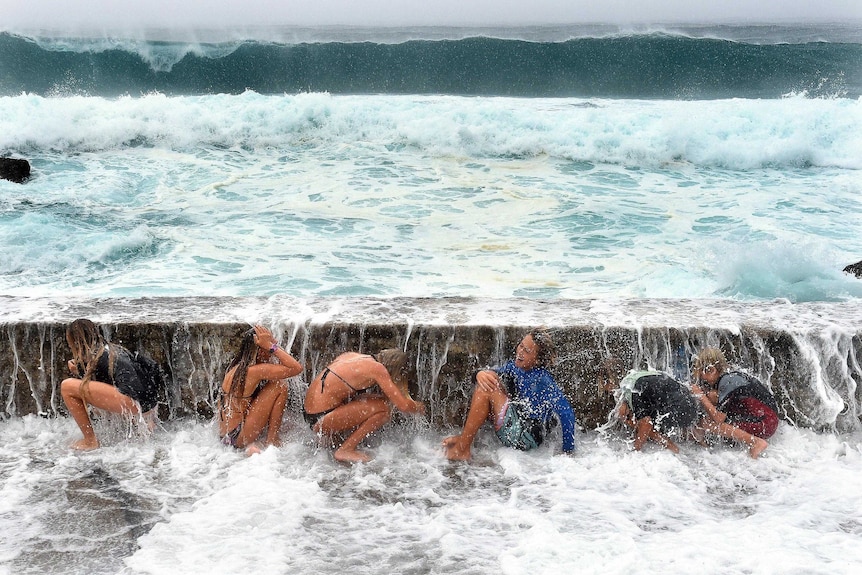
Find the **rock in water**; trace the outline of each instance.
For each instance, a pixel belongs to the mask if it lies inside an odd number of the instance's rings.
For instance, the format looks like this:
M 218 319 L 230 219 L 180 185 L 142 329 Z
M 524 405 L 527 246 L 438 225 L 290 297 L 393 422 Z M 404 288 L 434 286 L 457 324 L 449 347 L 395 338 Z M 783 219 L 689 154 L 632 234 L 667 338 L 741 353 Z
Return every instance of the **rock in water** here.
M 844 272 L 849 273 L 854 275 L 858 278 L 862 278 L 862 261 L 846 266 L 843 270 Z
M 18 183 L 22 183 L 30 177 L 30 165 L 27 160 L 3 157 L 0 157 L 0 178 L 9 180 Z

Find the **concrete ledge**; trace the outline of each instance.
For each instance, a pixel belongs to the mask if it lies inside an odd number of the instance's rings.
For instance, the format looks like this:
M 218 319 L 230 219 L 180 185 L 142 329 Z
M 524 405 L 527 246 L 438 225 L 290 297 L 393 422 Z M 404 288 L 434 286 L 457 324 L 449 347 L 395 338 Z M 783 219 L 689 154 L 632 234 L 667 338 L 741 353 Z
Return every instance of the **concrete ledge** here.
M 721 346 L 730 361 L 771 385 L 786 421 L 796 425 L 843 432 L 862 429 L 862 323 L 858 305 L 851 303 L 792 304 L 786 301 L 745 303 L 716 300 L 488 300 L 453 298 L 215 298 L 210 297 L 70 300 L 0 296 L 0 411 L 11 417 L 37 412 L 51 417 L 66 414 L 57 388 L 66 374 L 65 363 L 70 354 L 64 336 L 65 325 L 77 317 L 88 317 L 101 325 L 111 340 L 132 349 L 145 349 L 161 363 L 168 377 L 159 411 L 162 417 L 211 417 L 215 390 L 243 332 L 252 322 L 268 325 L 306 369 L 295 381 L 291 401 L 298 401 L 305 384 L 336 355 L 344 350 L 373 351 L 386 347 L 400 347 L 410 353 L 416 373 L 411 387 L 415 397 L 428 402 L 431 423 L 437 426 L 462 424 L 472 388 L 469 377 L 475 369 L 505 361 L 527 328 L 542 325 L 552 330 L 560 356 L 554 372 L 572 402 L 582 425 L 591 429 L 605 421 L 612 401 L 598 392 L 595 382 L 596 366 L 608 355 L 618 356 L 632 366 L 651 366 L 686 377 L 688 357 L 707 344 Z

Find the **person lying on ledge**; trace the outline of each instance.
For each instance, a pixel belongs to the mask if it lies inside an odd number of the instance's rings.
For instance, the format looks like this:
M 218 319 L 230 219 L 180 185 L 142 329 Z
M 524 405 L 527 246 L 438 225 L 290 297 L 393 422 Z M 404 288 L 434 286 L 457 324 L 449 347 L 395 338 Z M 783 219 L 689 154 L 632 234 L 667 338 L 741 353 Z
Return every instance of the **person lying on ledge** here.
M 262 447 L 256 442 L 266 428 L 266 436 L 262 446 L 280 446 L 279 434 L 288 396 L 287 384 L 282 380 L 299 374 L 303 368 L 301 364 L 278 345 L 270 330 L 260 325 L 256 325 L 245 333 L 236 356 L 229 364 L 221 386 L 221 394 L 218 402 L 219 436 L 224 444 L 239 449 L 245 449 L 248 454 L 258 453 Z M 270 363 L 274 357 L 279 363 Z
M 332 439 L 335 435 L 345 432 L 351 432 L 334 452 L 334 458 L 339 461 L 350 463 L 366 462 L 371 460 L 371 456 L 359 450 L 358 446 L 367 437 L 384 426 L 390 420 L 392 404 L 403 413 L 425 414 L 425 404 L 412 399 L 408 393 L 407 355 L 396 349 L 386 349 L 373 356 L 349 351 L 340 355 L 321 372 L 308 387 L 304 403 L 304 418 L 314 432 Z
M 107 343 L 94 323 L 87 319 L 76 319 L 66 328 L 66 339 L 74 357 L 67 364 L 72 377 L 63 380 L 60 387 L 61 395 L 69 412 L 82 432 L 83 438 L 73 443 L 72 448 L 79 450 L 92 450 L 100 446 L 89 415 L 88 406 L 132 417 L 143 417 L 151 430 L 155 423 L 154 409 L 157 403 L 157 391 L 156 381 L 146 375 L 132 354 L 122 346 Z
M 599 371 L 599 389 L 609 393 L 614 393 L 618 403 L 617 416 L 623 424 L 634 429 L 635 435 L 633 446 L 639 452 L 648 441 L 652 441 L 675 453 L 680 452 L 677 445 L 670 436 L 684 437 L 695 425 L 699 418 L 697 402 L 688 388 L 665 373 L 653 370 L 631 371 L 624 375 L 625 368 L 622 362 L 613 357 L 604 362 Z
M 516 349 L 514 358 L 501 367 L 479 371 L 475 377 L 475 386 L 466 421 L 461 434 L 444 438 L 443 443 L 446 457 L 451 460 L 470 460 L 473 440 L 484 422 L 491 419 L 497 436 L 504 446 L 522 450 L 530 450 L 541 445 L 554 413 L 561 423 L 563 453 L 570 454 L 575 451 L 575 436 L 576 418 L 572 407 L 548 369 L 555 357 L 555 347 L 549 333 L 534 328 L 521 340 Z
M 774 434 L 779 424 L 777 402 L 767 387 L 753 376 L 737 371 L 728 371 L 728 363 L 722 351 L 716 348 L 705 348 L 697 356 L 694 363 L 693 374 L 696 382 L 692 387 L 693 392 L 698 396 L 705 410 L 713 422 L 729 424 L 754 437 L 763 440 L 761 452 L 765 448 L 766 440 Z

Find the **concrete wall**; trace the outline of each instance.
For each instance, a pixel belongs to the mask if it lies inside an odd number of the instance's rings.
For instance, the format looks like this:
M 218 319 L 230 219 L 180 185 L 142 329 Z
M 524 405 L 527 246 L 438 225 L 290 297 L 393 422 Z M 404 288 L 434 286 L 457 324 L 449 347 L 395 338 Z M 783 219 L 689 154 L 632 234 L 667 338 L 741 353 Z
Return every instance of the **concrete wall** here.
M 427 402 L 432 425 L 462 425 L 472 387 L 470 376 L 477 369 L 505 361 L 527 329 L 542 324 L 552 331 L 560 358 L 552 370 L 571 400 L 582 425 L 591 429 L 605 422 L 612 399 L 598 392 L 595 372 L 602 359 L 614 354 L 632 367 L 656 367 L 686 378 L 689 357 L 707 344 L 721 346 L 730 361 L 771 385 L 786 421 L 801 426 L 840 431 L 862 430 L 862 335 L 847 318 L 849 307 L 828 305 L 795 307 L 784 304 L 725 304 L 718 302 L 622 302 L 611 310 L 596 311 L 595 302 L 562 302 L 395 299 L 325 300 L 301 301 L 258 298 L 220 300 L 195 298 L 69 302 L 0 298 L 4 308 L 0 315 L 0 412 L 12 417 L 36 412 L 47 416 L 66 415 L 57 387 L 65 376 L 70 353 L 64 337 L 66 323 L 77 317 L 88 317 L 101 325 L 109 339 L 132 350 L 145 349 L 161 364 L 168 378 L 159 409 L 162 418 L 212 416 L 215 390 L 249 323 L 267 324 L 306 368 L 291 387 L 299 390 L 338 353 L 347 350 L 373 352 L 390 346 L 407 350 L 416 373 L 410 385 L 415 398 Z M 800 316 L 811 316 L 810 322 L 797 322 Z

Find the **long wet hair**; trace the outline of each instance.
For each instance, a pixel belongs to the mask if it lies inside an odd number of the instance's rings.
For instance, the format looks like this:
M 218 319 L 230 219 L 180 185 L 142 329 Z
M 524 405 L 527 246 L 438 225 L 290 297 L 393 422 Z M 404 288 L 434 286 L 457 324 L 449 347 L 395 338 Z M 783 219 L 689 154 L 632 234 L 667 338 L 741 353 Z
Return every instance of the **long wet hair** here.
M 548 368 L 552 366 L 556 359 L 557 353 L 555 344 L 548 330 L 541 328 L 534 328 L 527 333 L 533 340 L 537 347 L 537 355 L 536 359 L 538 367 Z
M 238 353 L 231 362 L 226 371 L 229 371 L 236 366 L 227 395 L 230 397 L 242 397 L 246 378 L 249 367 L 257 362 L 258 346 L 254 341 L 255 331 L 253 328 L 244 333 Z
M 74 321 L 66 327 L 66 337 L 71 349 L 74 361 L 78 369 L 77 375 L 81 377 L 80 394 L 85 397 L 91 380 L 99 360 L 107 347 L 109 355 L 108 367 L 110 376 L 113 381 L 117 350 L 117 346 L 108 344 L 103 337 L 100 331 L 92 321 L 88 319 L 81 318 Z

